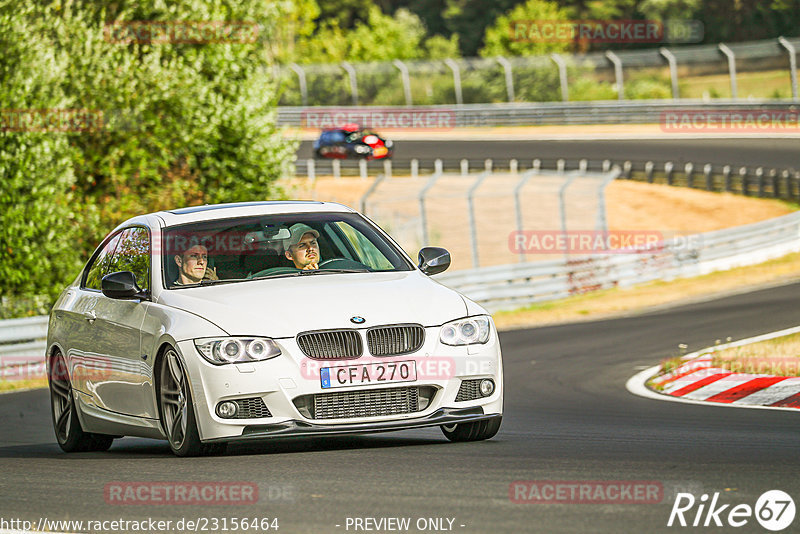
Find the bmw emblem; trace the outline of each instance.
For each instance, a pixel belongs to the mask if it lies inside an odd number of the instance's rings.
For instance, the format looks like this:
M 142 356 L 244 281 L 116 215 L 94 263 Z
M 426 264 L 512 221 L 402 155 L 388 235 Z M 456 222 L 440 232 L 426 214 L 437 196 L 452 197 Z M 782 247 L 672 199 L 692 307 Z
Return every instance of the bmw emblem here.
M 355 316 L 350 318 L 350 321 L 355 324 L 363 324 L 365 321 L 366 320 L 362 317 L 358 316 Z

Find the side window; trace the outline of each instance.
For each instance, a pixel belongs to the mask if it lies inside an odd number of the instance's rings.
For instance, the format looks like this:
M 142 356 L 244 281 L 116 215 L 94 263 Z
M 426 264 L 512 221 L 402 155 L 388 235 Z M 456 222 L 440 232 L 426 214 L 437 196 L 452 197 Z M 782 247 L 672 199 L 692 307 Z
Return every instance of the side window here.
M 109 266 L 108 273 L 123 271 L 130 271 L 135 274 L 137 283 L 143 290 L 150 290 L 150 243 L 147 229 L 140 227 L 134 227 L 124 231 Z
M 368 238 L 355 228 L 344 222 L 337 222 L 336 224 L 346 237 L 358 256 L 357 260 L 364 264 L 371 269 L 376 270 L 390 270 L 394 268 L 391 262 L 384 255 Z
M 100 290 L 102 277 L 109 273 L 108 268 L 115 250 L 120 240 L 121 232 L 115 235 L 105 246 L 95 258 L 92 264 L 89 266 L 85 283 L 85 288 Z

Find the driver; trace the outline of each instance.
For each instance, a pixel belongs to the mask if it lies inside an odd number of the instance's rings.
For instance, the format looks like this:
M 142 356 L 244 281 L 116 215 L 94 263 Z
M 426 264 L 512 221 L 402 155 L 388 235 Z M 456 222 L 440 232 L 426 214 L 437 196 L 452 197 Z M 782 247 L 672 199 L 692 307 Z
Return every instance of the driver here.
M 290 237 L 284 241 L 285 253 L 286 258 L 292 261 L 296 268 L 304 270 L 314 270 L 319 268 L 319 263 L 321 259 L 318 242 L 319 232 L 307 225 L 302 223 L 297 223 L 290 227 Z
M 208 267 L 208 250 L 204 245 L 196 244 L 185 250 L 182 254 L 176 254 L 173 258 L 179 269 L 178 279 L 173 284 L 179 286 L 197 284 L 205 279 L 212 280 L 217 280 L 216 269 Z

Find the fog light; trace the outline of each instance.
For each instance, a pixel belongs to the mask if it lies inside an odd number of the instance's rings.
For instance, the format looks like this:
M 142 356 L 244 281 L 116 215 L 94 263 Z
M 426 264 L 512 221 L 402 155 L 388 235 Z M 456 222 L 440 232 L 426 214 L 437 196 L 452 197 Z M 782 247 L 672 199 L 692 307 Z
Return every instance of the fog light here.
M 227 401 L 220 403 L 217 407 L 217 413 L 220 417 L 225 418 L 231 418 L 235 416 L 237 412 L 238 408 L 237 404 L 235 402 Z
M 494 382 L 490 379 L 485 379 L 480 382 L 480 392 L 484 397 L 489 396 L 494 392 L 495 387 Z

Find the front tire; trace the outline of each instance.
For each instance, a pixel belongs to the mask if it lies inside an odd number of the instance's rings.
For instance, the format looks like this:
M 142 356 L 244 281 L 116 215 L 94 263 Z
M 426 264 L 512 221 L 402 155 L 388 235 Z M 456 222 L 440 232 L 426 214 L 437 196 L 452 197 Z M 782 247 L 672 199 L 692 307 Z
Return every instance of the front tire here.
M 83 432 L 76 410 L 74 396 L 65 359 L 58 351 L 51 359 L 48 379 L 51 401 L 51 410 L 53 425 L 58 444 L 63 451 L 68 453 L 77 452 L 104 451 L 110 447 L 115 437 L 107 435 Z
M 161 359 L 159 389 L 159 407 L 163 429 L 172 451 L 176 456 L 183 457 L 197 456 L 208 454 L 223 454 L 226 449 L 227 443 L 204 444 L 200 441 L 190 389 L 188 383 L 188 376 L 174 348 L 168 348 Z
M 450 425 L 442 425 L 441 429 L 446 438 L 453 442 L 458 442 L 479 441 L 489 439 L 496 435 L 501 425 L 502 417 L 500 416 L 491 419 L 467 423 L 462 423 Z

